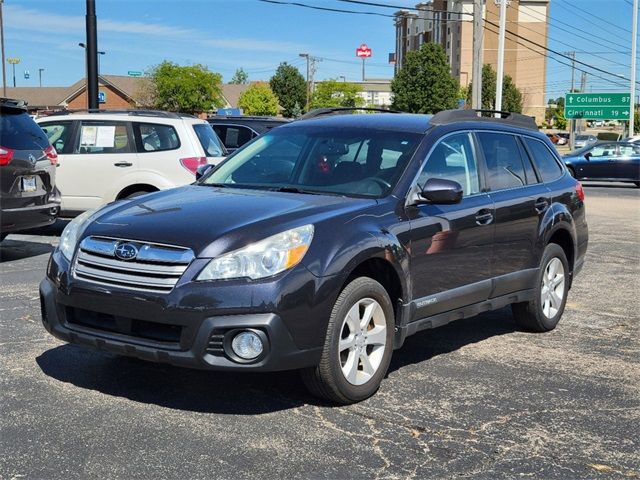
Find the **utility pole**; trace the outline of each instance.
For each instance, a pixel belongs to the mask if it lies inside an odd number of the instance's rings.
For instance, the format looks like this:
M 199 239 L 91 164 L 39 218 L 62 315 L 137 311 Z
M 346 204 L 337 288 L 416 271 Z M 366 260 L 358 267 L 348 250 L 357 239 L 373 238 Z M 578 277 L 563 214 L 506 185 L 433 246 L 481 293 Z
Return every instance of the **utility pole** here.
M 581 75 L 580 92 L 582 93 L 586 93 L 587 73 L 583 71 Z M 580 119 L 578 123 L 578 132 L 582 133 L 584 130 L 584 120 Z
M 482 54 L 483 44 L 483 0 L 474 0 L 473 21 L 473 54 L 472 77 L 472 108 L 476 110 L 482 109 L 482 68 L 483 58 Z
M 630 88 L 630 103 L 629 132 L 629 136 L 634 136 L 634 127 L 636 104 L 635 106 L 636 62 L 637 43 L 638 11 L 638 0 L 633 0 L 632 39 L 631 62 Z
M 575 88 L 575 60 L 576 54 L 575 50 L 570 52 L 566 52 L 564 55 L 571 56 L 572 60 L 571 73 L 571 86 L 570 93 L 573 93 Z M 575 148 L 574 147 L 575 137 L 575 129 L 576 123 L 575 119 L 570 119 L 569 123 L 570 127 L 570 135 L 569 144 L 571 149 Z
M 3 16 L 3 0 L 0 0 L 0 36 L 2 64 L 2 69 L 3 91 L 3 97 L 7 97 L 6 88 L 6 74 L 5 51 L 4 39 Z
M 500 0 L 500 15 L 499 30 L 498 47 L 497 70 L 496 95 L 496 101 L 495 110 L 499 111 L 502 110 L 502 96 L 504 72 L 504 56 L 506 21 L 506 16 L 507 0 Z
M 39 86 L 42 87 L 42 72 L 46 69 L 42 68 L 40 68 L 38 69 L 39 73 Z
M 86 0 L 86 47 L 87 83 L 87 103 L 88 109 L 99 109 L 98 98 L 98 93 L 97 40 L 97 24 L 95 6 L 95 0 Z
M 362 82 L 366 81 L 365 80 L 365 59 L 363 56 L 362 61 Z
M 21 62 L 20 58 L 14 57 L 9 57 L 8 59 L 7 57 L 7 62 L 12 65 L 13 86 L 15 89 L 16 85 L 15 66 L 15 65 L 20 63 Z
M 299 56 L 305 58 L 306 58 L 306 100 L 305 111 L 309 111 L 310 99 L 310 57 L 308 53 L 300 53 Z

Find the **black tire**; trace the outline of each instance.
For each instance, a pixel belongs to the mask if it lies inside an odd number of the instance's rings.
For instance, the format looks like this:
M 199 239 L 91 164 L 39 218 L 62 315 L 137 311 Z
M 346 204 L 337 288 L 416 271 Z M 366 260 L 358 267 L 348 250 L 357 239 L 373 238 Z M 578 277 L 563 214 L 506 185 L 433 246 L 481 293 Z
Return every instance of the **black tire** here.
M 305 369 L 301 371 L 302 379 L 308 389 L 313 395 L 340 404 L 348 404 L 361 401 L 371 396 L 377 391 L 390 363 L 393 349 L 393 336 L 395 324 L 393 307 L 388 294 L 382 285 L 373 279 L 366 277 L 359 277 L 348 284 L 340 294 L 333 308 L 328 325 L 323 352 L 319 365 Z M 341 359 L 339 351 L 339 343 L 343 333 L 343 324 L 350 309 L 360 301 L 367 298 L 375 300 L 381 307 L 385 317 L 386 329 L 386 342 L 384 346 L 384 352 L 378 368 L 368 381 L 360 385 L 355 385 L 347 381 L 342 371 Z M 360 369 L 360 360 L 358 360 L 356 369 Z
M 8 233 L 0 233 L 0 242 L 1 242 L 7 237 Z
M 121 198 L 128 199 L 130 199 L 143 195 L 150 193 L 152 193 L 148 191 L 135 191 Z
M 567 169 L 570 174 L 573 178 L 576 178 L 576 174 L 574 168 L 569 166 L 568 165 Z
M 539 273 L 536 277 L 536 284 L 534 290 L 534 297 L 531 301 L 527 302 L 512 304 L 512 311 L 515 319 L 519 326 L 526 330 L 537 332 L 545 332 L 553 330 L 557 325 L 563 313 L 566 303 L 568 291 L 570 283 L 570 272 L 568 262 L 564 250 L 558 245 L 554 243 L 550 243 L 545 249 L 542 256 Z M 557 310 L 551 317 L 547 316 L 543 310 L 543 299 L 542 301 L 544 276 L 547 275 L 547 268 L 554 259 L 558 259 L 563 267 L 564 278 L 561 301 Z
M 640 182 L 634 182 L 635 186 L 638 188 L 640 188 Z

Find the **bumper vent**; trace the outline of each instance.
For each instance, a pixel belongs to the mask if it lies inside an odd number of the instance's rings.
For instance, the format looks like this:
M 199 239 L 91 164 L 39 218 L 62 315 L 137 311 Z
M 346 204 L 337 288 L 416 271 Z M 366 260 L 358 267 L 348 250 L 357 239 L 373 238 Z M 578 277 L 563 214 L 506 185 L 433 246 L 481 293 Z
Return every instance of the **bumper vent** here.
M 193 251 L 183 247 L 169 246 L 151 243 L 108 238 L 104 237 L 87 237 L 80 244 L 76 257 L 73 270 L 74 277 L 85 281 L 103 285 L 129 289 L 165 293 L 171 291 L 194 257 Z
M 206 349 L 206 353 L 216 356 L 224 356 L 224 349 L 223 345 L 224 339 L 224 331 L 218 330 L 214 330 L 210 338 Z

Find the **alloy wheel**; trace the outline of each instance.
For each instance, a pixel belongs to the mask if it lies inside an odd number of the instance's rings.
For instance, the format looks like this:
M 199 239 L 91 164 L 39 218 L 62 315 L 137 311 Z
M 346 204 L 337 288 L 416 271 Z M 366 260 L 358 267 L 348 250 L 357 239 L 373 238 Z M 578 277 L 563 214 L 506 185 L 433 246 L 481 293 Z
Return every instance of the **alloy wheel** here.
M 561 307 L 563 298 L 565 293 L 565 273 L 563 265 L 559 258 L 553 257 L 548 263 L 544 271 L 542 279 L 541 298 L 541 303 L 543 314 L 549 319 L 554 318 Z

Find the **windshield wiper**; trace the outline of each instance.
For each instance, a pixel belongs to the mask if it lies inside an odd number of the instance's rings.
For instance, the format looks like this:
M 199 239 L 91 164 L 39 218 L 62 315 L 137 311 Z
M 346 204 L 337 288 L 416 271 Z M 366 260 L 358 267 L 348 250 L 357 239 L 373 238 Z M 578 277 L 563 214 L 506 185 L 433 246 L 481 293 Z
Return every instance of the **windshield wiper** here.
M 291 186 L 281 186 L 283 187 L 270 188 L 269 190 L 271 191 L 291 193 L 308 194 L 317 195 L 321 195 L 325 193 L 316 191 L 306 190 Z

